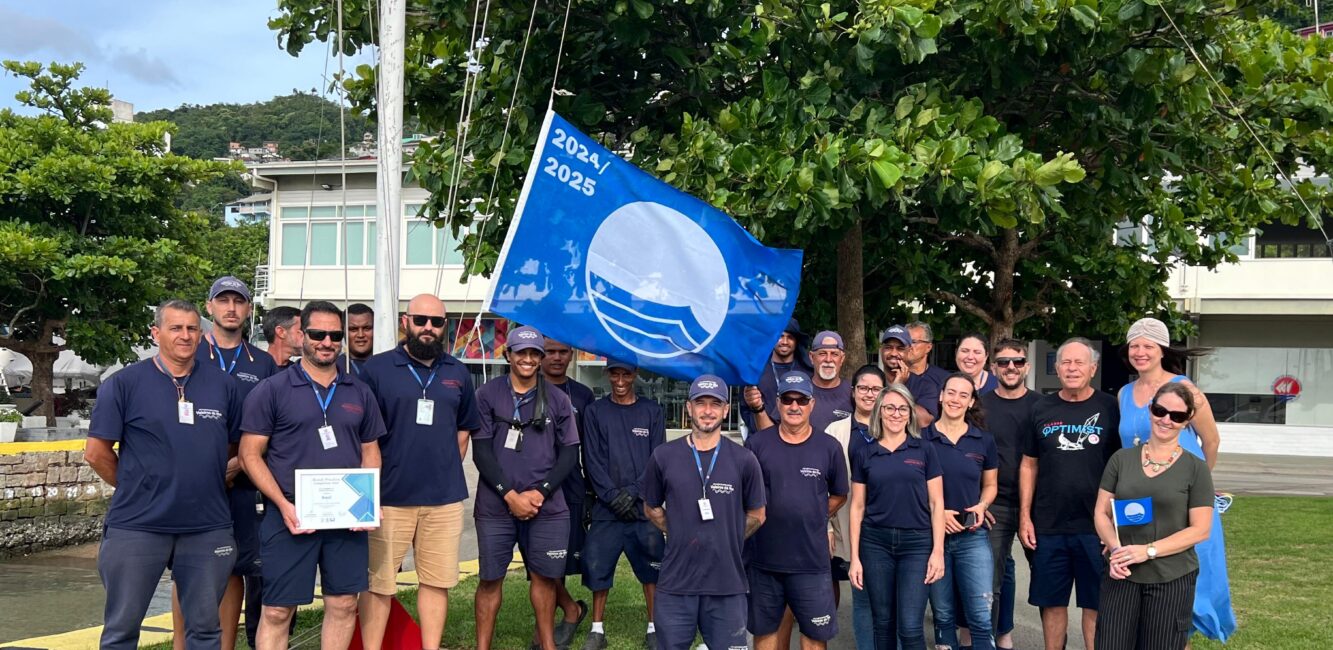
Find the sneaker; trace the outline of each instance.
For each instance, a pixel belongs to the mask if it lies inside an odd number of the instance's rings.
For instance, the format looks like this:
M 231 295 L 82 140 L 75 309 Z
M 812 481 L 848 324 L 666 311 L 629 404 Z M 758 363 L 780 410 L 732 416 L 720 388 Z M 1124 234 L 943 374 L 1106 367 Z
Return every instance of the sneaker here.
M 585 602 L 580 600 L 575 602 L 579 607 L 579 615 L 575 622 L 567 622 L 562 619 L 555 624 L 554 635 L 555 644 L 559 650 L 568 650 L 569 647 L 578 628 L 587 616 L 589 612 L 589 605 Z
M 604 633 L 596 632 L 589 632 L 586 637 L 583 646 L 583 650 L 605 650 L 608 644 Z
M 655 632 L 647 632 L 645 636 L 644 645 L 645 650 L 658 650 L 658 645 L 657 645 Z

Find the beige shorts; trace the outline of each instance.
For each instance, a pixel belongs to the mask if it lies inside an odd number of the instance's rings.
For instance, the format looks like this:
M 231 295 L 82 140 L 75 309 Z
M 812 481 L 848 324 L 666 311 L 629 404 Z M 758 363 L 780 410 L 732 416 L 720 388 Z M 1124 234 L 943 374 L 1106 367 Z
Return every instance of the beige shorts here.
M 397 594 L 397 574 L 409 548 L 414 548 L 415 568 L 420 584 L 445 589 L 454 587 L 459 581 L 459 548 L 463 528 L 464 504 L 460 502 L 441 506 L 399 507 L 382 506 L 381 527 L 369 533 L 370 592 L 383 595 Z

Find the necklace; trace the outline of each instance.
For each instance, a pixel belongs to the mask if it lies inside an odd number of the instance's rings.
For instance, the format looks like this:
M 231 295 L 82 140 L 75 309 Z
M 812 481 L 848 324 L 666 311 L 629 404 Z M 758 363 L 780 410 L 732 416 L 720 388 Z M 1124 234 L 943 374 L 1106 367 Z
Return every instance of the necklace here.
M 1179 456 L 1181 452 L 1181 447 L 1177 444 L 1168 459 L 1159 462 L 1152 459 L 1145 444 L 1143 454 L 1143 467 L 1155 473 L 1159 473 L 1172 464 Z

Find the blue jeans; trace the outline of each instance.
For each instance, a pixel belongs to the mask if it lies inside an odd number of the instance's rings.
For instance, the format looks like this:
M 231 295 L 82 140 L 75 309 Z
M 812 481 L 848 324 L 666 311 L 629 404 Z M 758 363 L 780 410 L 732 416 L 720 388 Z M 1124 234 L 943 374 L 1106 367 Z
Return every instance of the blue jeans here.
M 991 609 L 993 597 L 993 563 L 988 535 L 985 529 L 948 535 L 945 539 L 944 550 L 945 577 L 929 586 L 930 601 L 934 615 L 935 644 L 958 649 L 957 625 L 955 597 L 961 603 L 974 650 L 993 650 L 994 646 L 991 624 Z
M 874 631 L 870 600 L 868 594 L 865 590 L 856 588 L 852 585 L 851 589 L 852 611 L 852 625 L 856 650 L 874 650 Z
M 927 586 L 924 582 L 928 560 L 933 548 L 932 531 L 880 527 L 864 525 L 860 541 L 860 553 L 866 590 L 871 604 L 875 650 L 925 650 L 924 616 L 928 593 Z

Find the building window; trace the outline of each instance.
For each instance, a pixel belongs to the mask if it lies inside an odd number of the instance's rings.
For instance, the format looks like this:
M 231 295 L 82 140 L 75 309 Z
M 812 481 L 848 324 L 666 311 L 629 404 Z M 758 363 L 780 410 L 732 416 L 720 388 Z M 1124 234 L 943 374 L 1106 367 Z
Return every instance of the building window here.
M 1314 426 L 1333 426 L 1333 375 L 1327 371 L 1333 366 L 1333 348 L 1286 348 L 1220 347 L 1198 361 L 1197 383 L 1207 396 L 1217 421 L 1223 423 L 1251 423 Z
M 376 206 L 372 204 L 340 206 L 283 206 L 280 210 L 281 266 L 340 266 L 345 263 L 350 266 L 373 265 L 376 228 L 374 221 L 377 214 Z
M 408 219 L 405 236 L 406 255 L 405 260 L 407 265 L 416 266 L 463 265 L 464 257 L 462 251 L 458 250 L 460 239 L 453 237 L 449 228 L 436 228 L 433 224 L 421 217 L 416 216 L 420 211 L 422 205 L 407 205 L 404 212 Z M 460 234 L 460 238 L 467 233 L 465 228 Z

